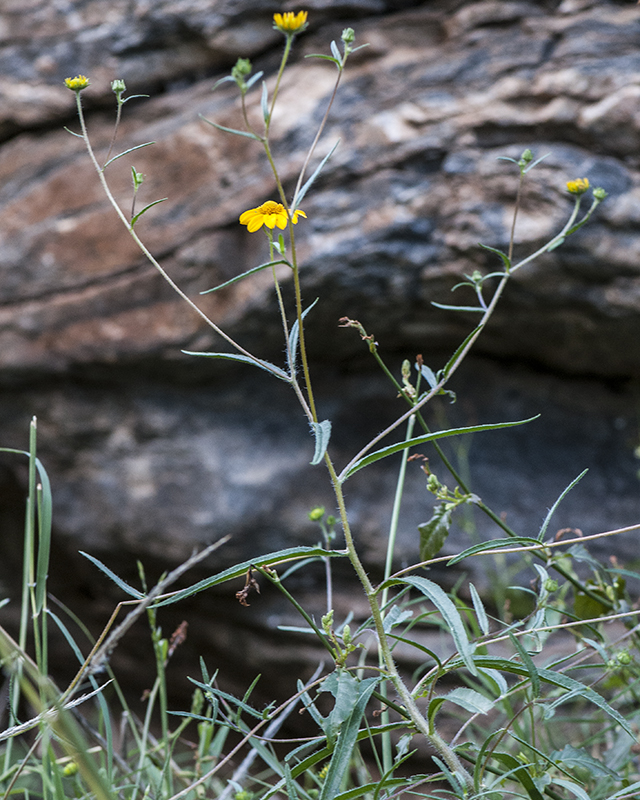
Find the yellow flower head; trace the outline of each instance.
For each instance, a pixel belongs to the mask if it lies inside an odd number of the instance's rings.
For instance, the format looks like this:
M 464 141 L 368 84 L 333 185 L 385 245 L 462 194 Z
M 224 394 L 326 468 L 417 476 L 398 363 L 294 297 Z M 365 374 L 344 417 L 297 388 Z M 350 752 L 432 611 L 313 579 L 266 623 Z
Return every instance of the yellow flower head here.
M 276 226 L 281 229 L 286 229 L 289 217 L 286 209 L 282 204 L 270 200 L 257 207 L 243 212 L 239 219 L 240 223 L 246 225 L 249 232 L 254 232 L 260 229 L 264 223 L 267 228 L 274 229 Z M 297 224 L 298 216 L 307 217 L 304 212 L 299 209 L 292 214 L 291 219 L 293 224 Z
M 67 87 L 71 90 L 76 91 L 80 91 L 88 87 L 90 83 L 88 78 L 83 75 L 79 75 L 73 78 L 66 78 L 64 82 Z
M 572 194 L 579 195 L 583 194 L 588 190 L 589 186 L 589 180 L 586 178 L 579 178 L 572 181 L 567 182 L 567 190 Z
M 274 28 L 287 35 L 299 33 L 307 27 L 307 21 L 308 11 L 301 11 L 297 13 L 292 12 L 278 13 L 274 14 Z

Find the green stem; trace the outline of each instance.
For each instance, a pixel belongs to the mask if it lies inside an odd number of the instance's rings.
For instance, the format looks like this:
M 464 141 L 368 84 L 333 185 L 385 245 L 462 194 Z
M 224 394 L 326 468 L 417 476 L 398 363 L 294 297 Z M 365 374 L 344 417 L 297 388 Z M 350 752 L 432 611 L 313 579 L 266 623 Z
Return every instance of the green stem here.
M 105 178 L 104 173 L 97 160 L 89 139 L 80 98 L 80 92 L 76 92 L 77 109 L 82 132 L 82 136 L 90 158 L 98 174 L 101 185 L 110 203 L 140 250 L 149 261 L 158 271 L 175 292 L 188 304 L 203 321 L 236 350 L 263 368 L 266 366 L 236 342 L 212 321 L 178 286 L 154 257 L 136 234 L 129 221 L 118 205 Z

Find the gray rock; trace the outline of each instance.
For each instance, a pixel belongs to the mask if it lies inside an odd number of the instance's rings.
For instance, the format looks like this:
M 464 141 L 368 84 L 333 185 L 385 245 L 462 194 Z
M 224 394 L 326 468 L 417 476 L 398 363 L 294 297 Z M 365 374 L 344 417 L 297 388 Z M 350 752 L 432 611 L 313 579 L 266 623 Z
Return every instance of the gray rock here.
M 436 370 L 472 328 L 473 317 L 432 308 L 431 301 L 468 303 L 463 289 L 450 293 L 463 274 L 499 266 L 477 242 L 506 249 L 518 176 L 499 156 L 518 157 L 527 146 L 546 158 L 526 183 L 517 232 L 516 258 L 534 251 L 560 228 L 573 206 L 564 183 L 583 175 L 610 193 L 590 224 L 554 252 L 516 273 L 476 353 L 454 381 L 460 401 L 434 407 L 432 421 L 445 427 L 543 416 L 527 426 L 450 441 L 447 447 L 476 492 L 520 533 L 533 536 L 559 493 L 586 467 L 590 471 L 563 503 L 549 530 L 569 527 L 592 533 L 638 521 L 636 377 L 640 371 L 639 171 L 637 10 L 619 2 L 368 2 L 309 3 L 311 28 L 299 41 L 273 123 L 273 148 L 289 193 L 336 79 L 334 66 L 301 56 L 324 51 L 348 24 L 368 46 L 350 62 L 312 169 L 339 137 L 340 145 L 303 205 L 308 217 L 296 229 L 302 259 L 305 303 L 321 300 L 307 318 L 307 336 L 322 417 L 334 421 L 332 448 L 338 465 L 405 409 L 377 371 L 357 334 L 336 324 L 345 315 L 363 322 L 397 375 L 402 360 L 420 354 Z M 100 159 L 106 158 L 113 126 L 111 79 L 122 76 L 131 92 L 151 95 L 126 105 L 117 147 L 156 142 L 107 168 L 106 174 L 123 209 L 131 205 L 130 166 L 146 174 L 139 202 L 169 197 L 141 219 L 136 229 L 172 276 L 224 329 L 259 356 L 282 364 L 283 344 L 271 282 L 266 272 L 212 296 L 197 294 L 267 259 L 265 240 L 238 225 L 239 213 L 274 196 L 273 180 L 255 142 L 225 136 L 201 120 L 240 125 L 237 99 L 226 83 L 212 95 L 211 86 L 240 55 L 273 75 L 282 42 L 269 23 L 277 3 L 108 3 L 92 0 L 79 6 L 8 4 L 0 28 L 0 282 L 0 443 L 24 449 L 31 415 L 39 417 L 40 454 L 53 479 L 58 562 L 74 565 L 57 591 L 90 600 L 96 622 L 119 594 L 74 554 L 86 549 L 133 581 L 137 556 L 159 572 L 220 535 L 233 535 L 208 572 L 259 553 L 318 539 L 306 512 L 318 503 L 334 508 L 323 467 L 309 467 L 314 443 L 288 387 L 250 370 L 182 355 L 181 350 L 219 350 L 224 344 L 177 298 L 137 250 L 105 201 L 82 143 L 61 128 L 76 128 L 72 95 L 62 78 L 84 72 L 93 83 L 83 95 L 91 136 Z M 192 641 L 227 659 L 239 647 L 249 674 L 259 648 L 275 670 L 291 639 L 275 627 L 290 618 L 268 591 L 247 610 L 234 607 L 233 588 L 217 600 L 225 610 L 208 629 L 205 620 L 214 600 L 202 597 L 192 612 L 200 623 Z M 397 465 L 390 461 L 361 472 L 346 485 L 351 518 L 369 572 L 380 575 Z M 402 566 L 417 556 L 417 525 L 431 514 L 424 475 L 415 464 L 409 478 L 396 562 Z M 23 473 L 5 456 L 0 484 L 7 528 L 19 536 L 21 503 L 14 499 Z M 460 519 L 446 546 L 448 553 L 498 533 L 494 524 L 477 514 Z M 3 540 L 0 579 L 13 595 L 21 550 Z M 348 571 L 337 565 L 338 609 L 356 603 Z M 321 574 L 313 574 L 297 588 L 322 609 Z M 477 585 L 488 587 L 495 564 L 463 567 Z M 634 533 L 615 538 L 619 558 L 634 557 Z M 135 643 L 122 650 L 134 681 Z M 434 574 L 451 584 L 462 572 L 450 570 Z M 292 293 L 285 267 L 282 290 L 289 305 Z M 613 549 L 609 544 L 593 549 L 605 558 Z M 313 657 L 294 644 L 300 660 Z M 440 478 L 445 473 L 425 448 Z

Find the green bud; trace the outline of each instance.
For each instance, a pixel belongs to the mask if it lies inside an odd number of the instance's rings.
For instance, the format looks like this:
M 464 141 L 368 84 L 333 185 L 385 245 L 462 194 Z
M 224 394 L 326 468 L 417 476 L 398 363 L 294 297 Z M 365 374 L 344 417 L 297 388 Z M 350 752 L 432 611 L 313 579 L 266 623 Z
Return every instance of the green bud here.
M 337 521 L 335 516 L 331 515 L 329 515 L 326 520 L 326 523 L 329 528 L 331 528 L 335 525 Z
M 116 79 L 111 82 L 111 88 L 114 93 L 119 96 L 126 91 L 126 86 L 124 80 L 120 79 Z
M 242 790 L 234 794 L 234 800 L 252 800 L 253 796 L 252 792 L 246 790 Z
M 409 360 L 405 359 L 402 364 L 401 372 L 403 380 L 409 380 L 411 373 L 411 364 Z
M 252 68 L 250 60 L 245 58 L 239 58 L 232 69 L 231 75 L 236 82 L 240 83 L 244 83 L 244 79 L 251 74 Z
M 351 45 L 355 40 L 355 31 L 351 28 L 345 28 L 342 33 L 341 38 L 345 45 Z
M 630 654 L 626 651 L 622 651 L 617 653 L 616 657 L 619 664 L 624 666 L 629 665 L 632 661 Z
M 604 200 L 609 194 L 601 187 L 597 187 L 593 189 L 593 197 L 600 201 Z
M 132 177 L 134 188 L 134 192 L 137 192 L 144 180 L 144 174 L 136 171 L 134 167 L 132 167 Z
M 555 580 L 550 578 L 545 580 L 544 585 L 545 590 L 550 593 L 555 592 L 558 588 L 558 582 Z
M 432 492 L 437 492 L 440 487 L 440 482 L 435 474 L 431 473 L 428 477 L 427 486 L 428 490 Z
M 78 765 L 73 761 L 71 761 L 65 765 L 62 771 L 65 777 L 69 777 L 75 775 L 78 771 Z
M 534 159 L 534 155 L 532 151 L 527 148 L 522 154 L 519 163 L 521 166 L 525 166 L 530 163 Z
M 342 638 L 345 645 L 349 645 L 352 641 L 350 629 L 349 625 L 345 624 L 342 631 Z
M 333 622 L 334 613 L 332 609 L 321 618 L 321 622 L 323 629 L 327 635 L 330 633 Z
M 311 521 L 320 521 L 323 517 L 325 512 L 325 508 L 320 506 L 316 506 L 309 512 L 308 516 Z

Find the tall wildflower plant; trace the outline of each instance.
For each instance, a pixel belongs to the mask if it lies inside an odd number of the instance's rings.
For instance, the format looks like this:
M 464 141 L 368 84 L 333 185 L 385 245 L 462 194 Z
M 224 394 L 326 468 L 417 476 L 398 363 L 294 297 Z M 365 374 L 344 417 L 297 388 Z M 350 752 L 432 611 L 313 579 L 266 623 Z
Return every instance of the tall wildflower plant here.
M 76 98 L 81 135 L 105 193 L 129 236 L 190 308 L 230 346 L 230 352 L 193 352 L 192 357 L 230 360 L 251 365 L 290 386 L 312 431 L 312 464 L 325 470 L 335 495 L 336 517 L 317 507 L 308 516 L 321 528 L 322 543 L 262 554 L 176 592 L 170 584 L 223 543 L 221 539 L 148 588 L 141 568 L 141 590 L 127 584 L 94 556 L 86 555 L 126 596 L 98 639 L 81 648 L 62 617 L 47 607 L 46 583 L 51 522 L 51 494 L 43 465 L 36 458 L 35 422 L 27 457 L 30 465 L 21 625 L 18 641 L 0 628 L 0 655 L 8 680 L 8 727 L 0 736 L 4 746 L 0 780 L 5 795 L 114 798 L 198 798 L 342 800 L 404 796 L 475 798 L 530 797 L 622 800 L 640 795 L 640 776 L 635 754 L 638 723 L 637 613 L 624 584 L 637 574 L 597 563 L 583 547 L 588 540 L 622 533 L 619 529 L 587 537 L 549 536 L 549 524 L 559 503 L 583 475 L 563 490 L 535 536 L 512 530 L 463 480 L 438 444 L 444 438 L 526 424 L 529 419 L 431 431 L 422 413 L 432 398 L 451 393 L 447 385 L 483 331 L 513 275 L 556 247 L 587 223 L 607 192 L 595 187 L 585 211 L 588 178 L 571 179 L 566 187 L 573 202 L 564 225 L 545 245 L 516 262 L 513 255 L 518 210 L 528 174 L 539 162 L 528 149 L 514 161 L 516 203 L 507 253 L 488 246 L 497 266 L 491 273 L 473 272 L 456 285 L 471 299 L 463 305 L 432 305 L 476 314 L 478 321 L 442 368 L 434 371 L 419 357 L 404 362 L 399 376 L 386 366 L 375 339 L 359 321 L 343 317 L 339 324 L 356 332 L 407 408 L 396 420 L 339 468 L 331 456 L 331 422 L 318 416 L 306 343 L 305 318 L 314 306 L 304 308 L 295 229 L 306 220 L 303 203 L 336 146 L 319 163 L 314 156 L 349 58 L 356 51 L 354 30 L 346 28 L 327 54 L 316 54 L 336 67 L 336 84 L 290 197 L 285 191 L 269 135 L 281 84 L 295 40 L 307 27 L 307 11 L 274 14 L 274 27 L 285 37 L 281 62 L 272 89 L 243 57 L 222 82 L 236 84 L 245 128 L 236 130 L 205 119 L 219 134 L 241 136 L 256 142 L 272 171 L 277 192 L 254 208 L 237 211 L 247 234 L 265 235 L 269 259 L 209 292 L 270 270 L 276 293 L 286 358 L 278 365 L 252 354 L 220 328 L 178 287 L 138 236 L 135 223 L 162 199 L 136 210 L 136 197 L 144 176 L 132 167 L 133 197 L 129 214 L 120 207 L 107 182 L 108 167 L 149 142 L 112 156 L 126 91 L 123 80 L 113 80 L 117 121 L 107 156 L 101 163 L 88 136 L 81 95 L 90 83 L 82 74 L 65 82 Z M 186 634 L 183 626 L 166 639 L 157 623 L 158 609 L 244 575 L 246 585 L 236 594 L 243 605 L 260 580 L 273 583 L 301 615 L 304 634 L 313 633 L 325 649 L 331 668 L 322 666 L 283 703 L 260 710 L 251 705 L 252 685 L 241 700 L 220 689 L 203 661 L 190 711 L 169 711 L 164 668 Z M 468 603 L 425 576 L 424 568 L 437 563 L 455 564 L 477 556 L 519 554 L 534 570 L 529 613 L 516 621 L 490 613 L 473 584 L 468 585 Z M 343 491 L 347 479 L 381 459 L 395 457 L 400 461 L 383 581 L 374 584 L 362 564 Z M 445 482 L 425 466 L 427 488 L 435 498 L 433 516 L 418 530 L 420 561 L 393 573 L 393 552 L 408 460 L 412 448 L 431 444 L 450 478 Z M 109 656 L 140 614 L 148 617 L 158 673 L 142 721 L 135 720 L 110 668 Z M 447 557 L 439 555 L 455 515 L 462 507 L 475 506 L 495 523 L 496 538 Z M 349 561 L 368 604 L 368 618 L 336 620 L 331 593 L 331 561 L 336 558 Z M 293 596 L 286 584 L 290 569 L 316 559 L 325 564 L 328 606 L 320 621 Z M 79 663 L 76 678 L 62 690 L 47 676 L 47 628 L 52 622 L 62 631 Z M 289 744 L 276 735 L 294 708 L 305 708 L 318 734 Z M 576 648 L 561 656 L 545 655 L 544 642 L 563 628 L 576 634 Z M 394 651 L 399 642 L 421 656 L 424 664 L 413 677 L 402 674 Z M 449 656 L 438 655 L 426 646 L 423 634 L 426 626 L 436 626 L 450 638 Z M 112 683 L 125 711 L 118 732 L 102 691 Z M 427 772 L 412 770 L 414 749 L 423 742 L 433 755 Z M 293 308 L 287 307 L 276 268 L 285 265 L 293 288 Z M 89 701 L 98 703 L 99 726 L 93 728 L 76 708 Z M 247 109 L 259 93 L 260 126 L 252 123 Z M 605 623 L 615 620 L 626 625 L 613 641 Z M 34 714 L 21 723 L 21 696 Z M 574 567 L 577 560 L 592 571 L 588 580 Z M 445 736 L 437 724 L 447 711 L 447 731 Z M 185 751 L 180 738 L 190 732 L 192 744 Z M 390 445 L 389 435 L 400 430 L 405 434 Z M 367 743 L 368 761 L 359 751 Z

